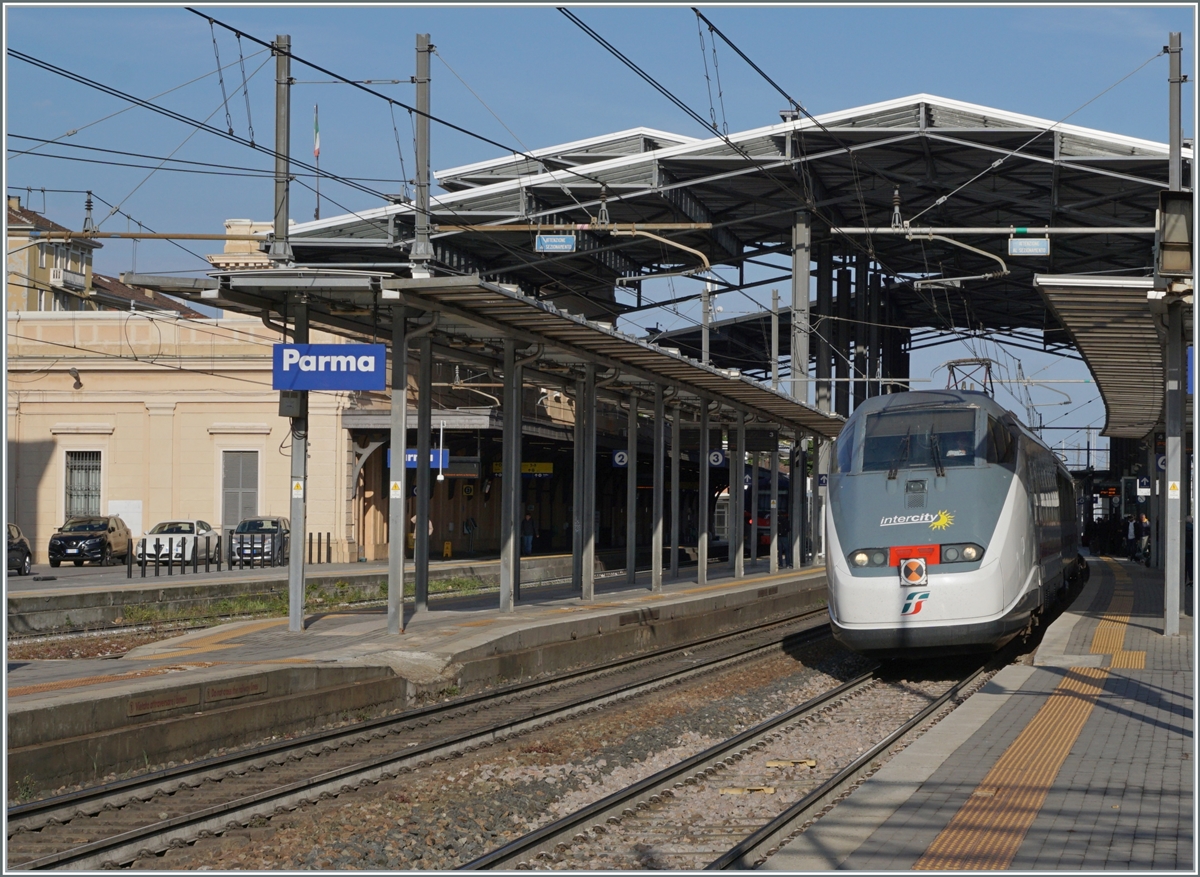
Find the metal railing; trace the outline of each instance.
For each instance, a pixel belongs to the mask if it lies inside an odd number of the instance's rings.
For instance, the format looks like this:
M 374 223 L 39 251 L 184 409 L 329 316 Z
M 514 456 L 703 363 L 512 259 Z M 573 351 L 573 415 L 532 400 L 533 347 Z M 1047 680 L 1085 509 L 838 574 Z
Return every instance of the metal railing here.
M 132 549 L 126 552 L 127 578 L 134 578 L 134 566 L 140 570 L 140 578 L 147 578 L 151 568 L 154 577 L 167 576 L 187 574 L 189 565 L 193 574 L 200 572 L 201 558 L 203 553 L 203 572 L 213 572 L 214 560 L 217 573 L 227 569 L 265 568 L 286 565 L 286 556 L 274 538 L 265 534 L 231 534 L 224 536 L 207 536 L 202 540 L 197 536 L 167 537 L 165 541 L 157 537 L 150 545 L 147 538 L 141 539 L 136 551 Z

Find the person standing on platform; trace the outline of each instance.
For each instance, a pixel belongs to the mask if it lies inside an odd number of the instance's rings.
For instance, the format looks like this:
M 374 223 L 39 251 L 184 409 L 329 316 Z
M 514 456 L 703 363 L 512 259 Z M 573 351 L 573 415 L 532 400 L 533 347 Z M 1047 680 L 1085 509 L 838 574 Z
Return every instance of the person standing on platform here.
M 1136 549 L 1137 525 L 1133 515 L 1126 515 L 1125 524 L 1126 555 L 1128 559 L 1132 560 Z
M 1151 527 L 1146 514 L 1141 513 L 1136 523 L 1137 535 L 1137 559 L 1144 561 L 1148 561 L 1148 548 L 1151 532 Z
M 536 534 L 536 526 L 530 513 L 526 513 L 521 524 L 522 550 L 522 555 L 531 555 L 533 551 L 533 541 Z

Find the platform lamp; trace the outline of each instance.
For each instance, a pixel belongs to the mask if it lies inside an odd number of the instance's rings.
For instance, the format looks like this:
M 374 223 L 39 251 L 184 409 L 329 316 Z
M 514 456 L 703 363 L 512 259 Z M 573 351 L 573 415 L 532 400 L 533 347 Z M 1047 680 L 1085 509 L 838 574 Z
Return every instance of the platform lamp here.
M 441 482 L 445 480 L 443 469 L 445 458 L 444 436 L 445 420 L 441 420 L 439 430 L 439 470 L 436 481 Z

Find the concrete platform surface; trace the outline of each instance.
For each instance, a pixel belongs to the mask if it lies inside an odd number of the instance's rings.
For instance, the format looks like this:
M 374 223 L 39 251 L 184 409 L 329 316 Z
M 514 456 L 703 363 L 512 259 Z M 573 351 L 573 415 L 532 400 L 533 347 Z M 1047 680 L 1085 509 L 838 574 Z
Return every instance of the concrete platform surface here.
M 8 763 L 10 780 L 31 777 L 24 785 L 87 780 L 89 773 L 121 772 L 142 765 L 202 756 L 213 749 L 253 742 L 265 734 L 300 731 L 340 717 L 411 706 L 423 697 L 472 690 L 573 667 L 583 667 L 824 606 L 824 570 L 785 571 L 773 576 L 760 571 L 734 581 L 725 568 L 712 570 L 706 586 L 686 579 L 666 583 L 660 595 L 649 592 L 647 572 L 632 589 L 624 580 L 598 580 L 596 599 L 587 603 L 556 588 L 531 589 L 513 613 L 500 613 L 495 594 L 436 604 L 434 609 L 416 615 L 408 604 L 404 633 L 389 636 L 383 608 L 309 615 L 303 632 L 290 632 L 284 618 L 244 621 L 196 631 L 135 649 L 119 659 L 9 662 L 6 677 L 8 701 Z
M 849 797 L 768 860 L 762 869 L 790 871 L 853 870 L 1176 870 L 1195 873 L 1195 757 L 1193 741 L 1194 677 L 1194 618 L 1181 614 L 1179 636 L 1163 637 L 1163 573 L 1125 561 L 1093 557 L 1091 579 L 1075 602 L 1047 631 L 1031 665 L 1007 666 L 966 702 L 871 777 Z

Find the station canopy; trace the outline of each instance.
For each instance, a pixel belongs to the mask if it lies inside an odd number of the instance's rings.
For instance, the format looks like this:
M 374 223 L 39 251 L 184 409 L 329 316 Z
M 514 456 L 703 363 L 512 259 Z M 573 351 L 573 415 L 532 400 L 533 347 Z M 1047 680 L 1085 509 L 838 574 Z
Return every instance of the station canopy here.
M 923 226 L 1010 228 L 1054 226 L 1152 228 L 1159 191 L 1167 186 L 1167 145 L 926 95 L 919 95 L 699 141 L 642 128 L 535 152 L 533 157 L 513 156 L 435 173 L 446 193 L 433 198 L 433 219 L 438 226 L 533 225 L 513 232 L 448 230 L 433 237 L 437 262 L 452 273 L 475 273 L 545 299 L 577 294 L 591 300 L 595 312 L 628 313 L 629 303 L 613 302 L 612 289 L 658 274 L 701 267 L 697 256 L 651 237 L 617 235 L 603 230 L 577 232 L 575 253 L 535 253 L 536 226 L 593 223 L 603 208 L 612 224 L 711 223 L 711 228 L 655 231 L 657 236 L 702 252 L 713 265 L 739 266 L 760 259 L 790 270 L 791 232 L 795 212 L 811 203 L 814 244 L 831 239 L 843 249 L 863 244 L 890 275 L 961 276 L 995 271 L 996 262 L 951 245 L 892 234 L 843 236 L 829 228 L 892 226 L 894 192 L 899 188 L 901 216 Z M 1152 234 L 1056 235 L 1047 258 L 1007 257 L 1005 236 L 955 234 L 964 243 L 1005 256 L 1012 274 L 935 297 L 897 289 L 902 323 L 914 327 L 1043 331 L 1064 341 L 1062 328 L 1032 284 L 1033 274 L 1149 273 L 1154 236 Z M 394 261 L 405 256 L 412 237 L 413 206 L 401 203 L 295 226 L 291 243 L 302 264 Z
M 675 303 L 696 297 L 706 281 L 719 292 L 767 286 L 780 287 L 784 308 L 790 303 L 792 231 L 798 210 L 810 212 L 813 248 L 829 240 L 836 255 L 866 252 L 884 274 L 892 324 L 913 329 L 912 346 L 936 343 L 946 334 L 986 334 L 1005 344 L 1069 352 L 1080 347 L 1063 307 L 1051 303 L 1033 276 L 1148 277 L 1152 272 L 1157 194 L 1168 185 L 1167 145 L 923 94 L 809 118 L 802 117 L 724 137 L 697 139 L 641 128 L 437 172 L 444 193 L 431 199 L 435 274 L 474 276 L 591 319 L 616 323 L 663 302 L 642 294 L 642 283 L 656 276 L 674 275 Z M 295 225 L 289 235 L 297 266 L 406 274 L 414 235 L 414 205 L 399 198 L 387 206 Z M 712 335 L 713 364 L 761 377 L 768 370 L 767 314 L 723 322 Z M 1008 275 L 914 288 L 912 278 L 957 278 L 998 272 L 996 259 L 919 234 L 921 229 L 956 230 L 942 235 L 1004 259 Z M 1052 235 L 1047 256 L 1008 256 L 1008 237 L 1044 227 L 1074 231 Z M 699 330 L 693 326 L 658 340 L 698 357 Z M 537 252 L 537 234 L 573 234 L 572 252 Z M 780 333 L 781 357 L 790 356 L 786 310 Z M 910 222 L 911 235 L 893 233 L 897 196 L 900 220 Z M 1190 187 L 1191 144 L 1184 151 L 1184 187 Z M 1161 393 L 1161 371 L 1145 390 Z M 703 272 L 707 260 L 720 275 Z

